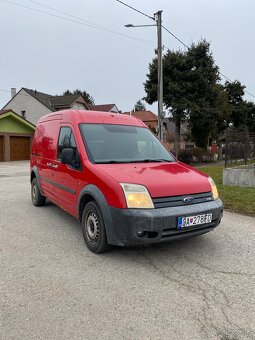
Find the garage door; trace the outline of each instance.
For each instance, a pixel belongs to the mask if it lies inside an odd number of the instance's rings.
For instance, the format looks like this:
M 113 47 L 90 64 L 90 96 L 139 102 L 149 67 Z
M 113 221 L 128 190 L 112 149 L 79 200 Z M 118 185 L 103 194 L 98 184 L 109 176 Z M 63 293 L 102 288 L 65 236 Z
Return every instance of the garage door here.
M 4 137 L 0 136 L 0 161 L 3 161 L 3 138 Z
M 10 159 L 11 161 L 20 160 L 26 160 L 30 159 L 30 138 L 28 137 L 10 137 Z

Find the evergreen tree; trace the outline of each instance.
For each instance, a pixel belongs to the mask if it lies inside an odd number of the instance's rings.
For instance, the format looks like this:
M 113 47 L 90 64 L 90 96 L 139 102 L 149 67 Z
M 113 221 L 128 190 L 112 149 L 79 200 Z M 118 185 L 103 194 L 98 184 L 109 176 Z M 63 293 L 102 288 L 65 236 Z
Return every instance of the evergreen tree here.
M 146 108 L 142 101 L 140 100 L 138 100 L 135 105 L 134 107 L 134 111 L 145 111 L 146 109 Z
M 80 89 L 77 89 L 73 91 L 67 90 L 62 94 L 65 95 L 81 95 L 85 102 L 89 104 L 93 104 L 93 105 L 95 104 L 94 99 L 92 96 L 85 91 L 81 91 Z
M 222 93 L 223 89 L 218 87 L 219 75 L 219 70 L 210 51 L 210 45 L 207 41 L 203 40 L 196 44 L 192 44 L 188 51 L 170 51 L 169 49 L 163 57 L 163 101 L 166 108 L 172 112 L 176 128 L 176 133 L 175 148 L 178 155 L 178 149 L 180 137 L 180 128 L 182 121 L 189 118 L 193 138 L 198 146 L 206 148 L 208 144 L 208 139 L 212 130 L 216 130 L 216 122 L 220 117 L 220 120 L 224 120 L 222 116 L 229 113 L 227 107 L 227 97 Z M 145 100 L 150 104 L 157 100 L 157 59 L 155 58 L 149 66 L 149 71 L 144 86 L 146 94 Z M 223 106 L 226 109 L 222 110 Z

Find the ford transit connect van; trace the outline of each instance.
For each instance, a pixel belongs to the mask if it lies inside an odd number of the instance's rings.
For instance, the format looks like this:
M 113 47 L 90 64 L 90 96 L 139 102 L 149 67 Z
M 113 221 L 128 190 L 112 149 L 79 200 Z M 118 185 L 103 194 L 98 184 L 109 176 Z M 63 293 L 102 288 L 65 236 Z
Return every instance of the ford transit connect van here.
M 90 250 L 97 253 L 107 250 L 111 245 L 126 246 L 139 245 L 180 239 L 203 234 L 218 226 L 222 216 L 223 207 L 213 180 L 206 175 L 191 167 L 178 161 L 139 119 L 126 115 L 87 111 L 66 110 L 48 114 L 40 119 L 36 128 L 32 146 L 31 163 L 31 191 L 32 203 L 36 206 L 43 206 L 47 198 L 78 219 L 81 223 L 85 242 Z

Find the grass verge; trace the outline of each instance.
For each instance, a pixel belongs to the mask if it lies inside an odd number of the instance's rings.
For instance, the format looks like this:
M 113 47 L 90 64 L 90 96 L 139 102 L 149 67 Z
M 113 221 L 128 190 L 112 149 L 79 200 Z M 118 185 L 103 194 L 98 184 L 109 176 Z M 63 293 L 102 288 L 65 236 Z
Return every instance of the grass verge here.
M 237 212 L 250 214 L 255 215 L 255 188 L 248 188 L 232 186 L 226 186 L 222 184 L 223 171 L 224 167 L 222 166 L 210 166 L 206 167 L 196 167 L 201 171 L 207 174 L 212 177 L 216 184 L 219 192 L 219 195 L 223 202 L 224 208 L 232 210 Z

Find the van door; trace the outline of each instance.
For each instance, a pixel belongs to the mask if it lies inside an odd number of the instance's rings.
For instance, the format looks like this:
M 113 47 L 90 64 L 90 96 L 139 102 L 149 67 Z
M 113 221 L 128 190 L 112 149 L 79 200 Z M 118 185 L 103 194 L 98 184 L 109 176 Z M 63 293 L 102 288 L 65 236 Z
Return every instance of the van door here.
M 44 194 L 51 200 L 55 201 L 54 190 L 55 188 L 52 184 L 52 165 L 55 158 L 57 146 L 57 142 L 59 126 L 59 119 L 51 119 L 51 120 L 41 123 L 37 125 L 34 137 L 32 153 L 32 157 L 36 157 L 36 162 L 34 163 L 38 168 L 40 183 Z
M 81 170 L 81 165 L 78 163 L 75 164 L 75 160 L 78 154 L 77 144 L 76 143 L 72 128 L 71 126 L 66 125 L 64 126 L 60 126 L 56 158 L 52 165 L 52 182 L 54 186 L 55 190 L 55 195 L 57 202 L 63 209 L 67 211 L 75 217 L 77 213 L 76 208 L 76 203 L 77 193 L 79 182 Z M 74 164 L 72 165 L 61 164 L 61 157 L 63 148 L 72 148 L 74 153 Z

